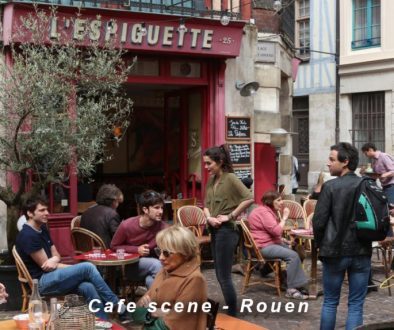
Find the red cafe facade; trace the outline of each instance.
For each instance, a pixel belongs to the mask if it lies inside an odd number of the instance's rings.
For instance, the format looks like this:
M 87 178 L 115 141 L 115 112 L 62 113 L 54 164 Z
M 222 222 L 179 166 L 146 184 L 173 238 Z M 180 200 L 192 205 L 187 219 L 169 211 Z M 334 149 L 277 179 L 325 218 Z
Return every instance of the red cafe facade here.
M 144 189 L 151 188 L 175 198 L 180 195 L 189 197 L 194 196 L 201 200 L 207 178 L 202 165 L 201 152 L 210 146 L 225 143 L 225 117 L 231 115 L 253 115 L 253 104 L 242 101 L 235 106 L 225 93 L 238 93 L 233 86 L 234 70 L 240 71 L 245 80 L 253 80 L 253 70 L 243 72 L 243 65 L 250 67 L 254 65 L 246 48 L 241 55 L 242 44 L 249 44 L 254 35 L 245 29 L 245 21 L 233 21 L 227 26 L 221 25 L 219 20 L 188 17 L 185 23 L 187 29 L 178 31 L 179 17 L 92 8 L 84 8 L 78 16 L 76 8 L 59 6 L 56 19 L 52 19 L 48 38 L 56 39 L 60 33 L 64 33 L 84 44 L 90 41 L 109 41 L 127 51 L 126 59 L 131 61 L 137 56 L 137 61 L 125 85 L 128 94 L 134 102 L 130 125 L 119 147 L 110 141 L 108 147 L 114 156 L 111 160 L 98 167 L 94 179 L 88 190 L 94 194 L 102 183 L 115 183 L 124 193 L 125 201 L 119 210 L 121 216 L 128 217 L 136 214 L 134 197 Z M 78 205 L 90 199 L 84 195 L 75 173 L 70 173 L 68 182 L 62 187 L 48 187 L 51 217 L 49 222 L 52 238 L 63 256 L 71 256 L 73 251 L 70 240 L 70 220 L 78 214 Z M 10 37 L 20 23 L 20 18 L 33 11 L 33 6 L 25 3 L 8 3 L 3 8 L 3 38 L 6 60 L 10 55 L 7 46 Z M 145 36 L 139 32 L 144 25 L 147 31 Z M 244 7 L 243 18 L 248 19 L 248 11 Z M 89 33 L 85 33 L 88 23 Z

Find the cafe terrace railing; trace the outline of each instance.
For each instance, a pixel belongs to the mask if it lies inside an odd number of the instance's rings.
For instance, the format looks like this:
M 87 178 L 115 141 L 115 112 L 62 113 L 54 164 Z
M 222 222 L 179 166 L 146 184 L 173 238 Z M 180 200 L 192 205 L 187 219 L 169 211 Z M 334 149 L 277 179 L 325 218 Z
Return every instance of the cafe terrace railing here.
M 186 17 L 202 17 L 214 19 L 219 19 L 225 15 L 234 21 L 241 20 L 246 20 L 250 18 L 251 5 L 251 1 L 247 0 L 136 0 L 114 0 L 110 1 L 106 0 L 81 1 L 67 0 L 48 0 L 30 1 L 0 0 L 0 4 L 13 3 L 25 3 L 52 4 L 58 6 L 71 6 L 83 8 L 102 8 L 125 11 L 171 15 Z

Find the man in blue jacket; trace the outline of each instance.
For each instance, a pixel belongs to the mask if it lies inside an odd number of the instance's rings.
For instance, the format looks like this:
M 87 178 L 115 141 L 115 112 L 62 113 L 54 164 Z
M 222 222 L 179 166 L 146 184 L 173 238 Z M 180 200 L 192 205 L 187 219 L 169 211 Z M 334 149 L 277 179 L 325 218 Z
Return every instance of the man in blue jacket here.
M 324 302 L 322 307 L 320 329 L 325 330 L 335 329 L 337 307 L 339 303 L 342 283 L 347 272 L 349 282 L 348 313 L 346 325 L 346 329 L 353 329 L 363 324 L 363 307 L 366 295 L 371 266 L 372 247 L 370 242 L 363 242 L 358 240 L 355 228 L 352 223 L 354 211 L 354 203 L 356 192 L 360 179 L 354 172 L 357 167 L 359 158 L 357 149 L 350 144 L 343 142 L 331 147 L 328 163 L 330 174 L 338 177 L 323 184 L 321 192 L 312 221 L 315 239 L 323 265 Z

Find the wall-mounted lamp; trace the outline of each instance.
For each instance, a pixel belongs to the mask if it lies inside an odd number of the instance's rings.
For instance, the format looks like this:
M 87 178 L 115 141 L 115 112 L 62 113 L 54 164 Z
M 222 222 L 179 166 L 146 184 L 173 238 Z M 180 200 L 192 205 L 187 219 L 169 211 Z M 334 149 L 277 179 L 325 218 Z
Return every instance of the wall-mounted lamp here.
M 250 96 L 256 93 L 260 86 L 258 82 L 243 83 L 245 82 L 236 81 L 235 88 L 240 91 L 240 95 L 243 96 Z
M 282 1 L 280 0 L 274 0 L 273 5 L 273 9 L 278 12 L 279 11 L 282 9 Z
M 291 133 L 287 132 L 284 128 L 276 128 L 269 131 L 271 143 L 276 149 L 280 149 L 280 148 L 285 146 L 287 142 L 287 135 Z
M 228 13 L 228 10 L 226 10 L 226 11 L 222 13 L 220 20 L 220 21 L 223 26 L 227 26 L 230 22 L 230 17 Z

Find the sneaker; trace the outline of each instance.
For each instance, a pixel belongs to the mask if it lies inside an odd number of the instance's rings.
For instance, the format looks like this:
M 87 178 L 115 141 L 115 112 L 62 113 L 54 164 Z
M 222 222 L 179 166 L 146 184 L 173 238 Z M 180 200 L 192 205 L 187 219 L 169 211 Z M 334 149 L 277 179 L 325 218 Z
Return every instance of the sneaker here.
M 122 325 L 128 324 L 132 322 L 133 321 L 131 313 L 130 313 L 126 311 L 124 312 L 123 313 L 118 315 L 119 321 Z

